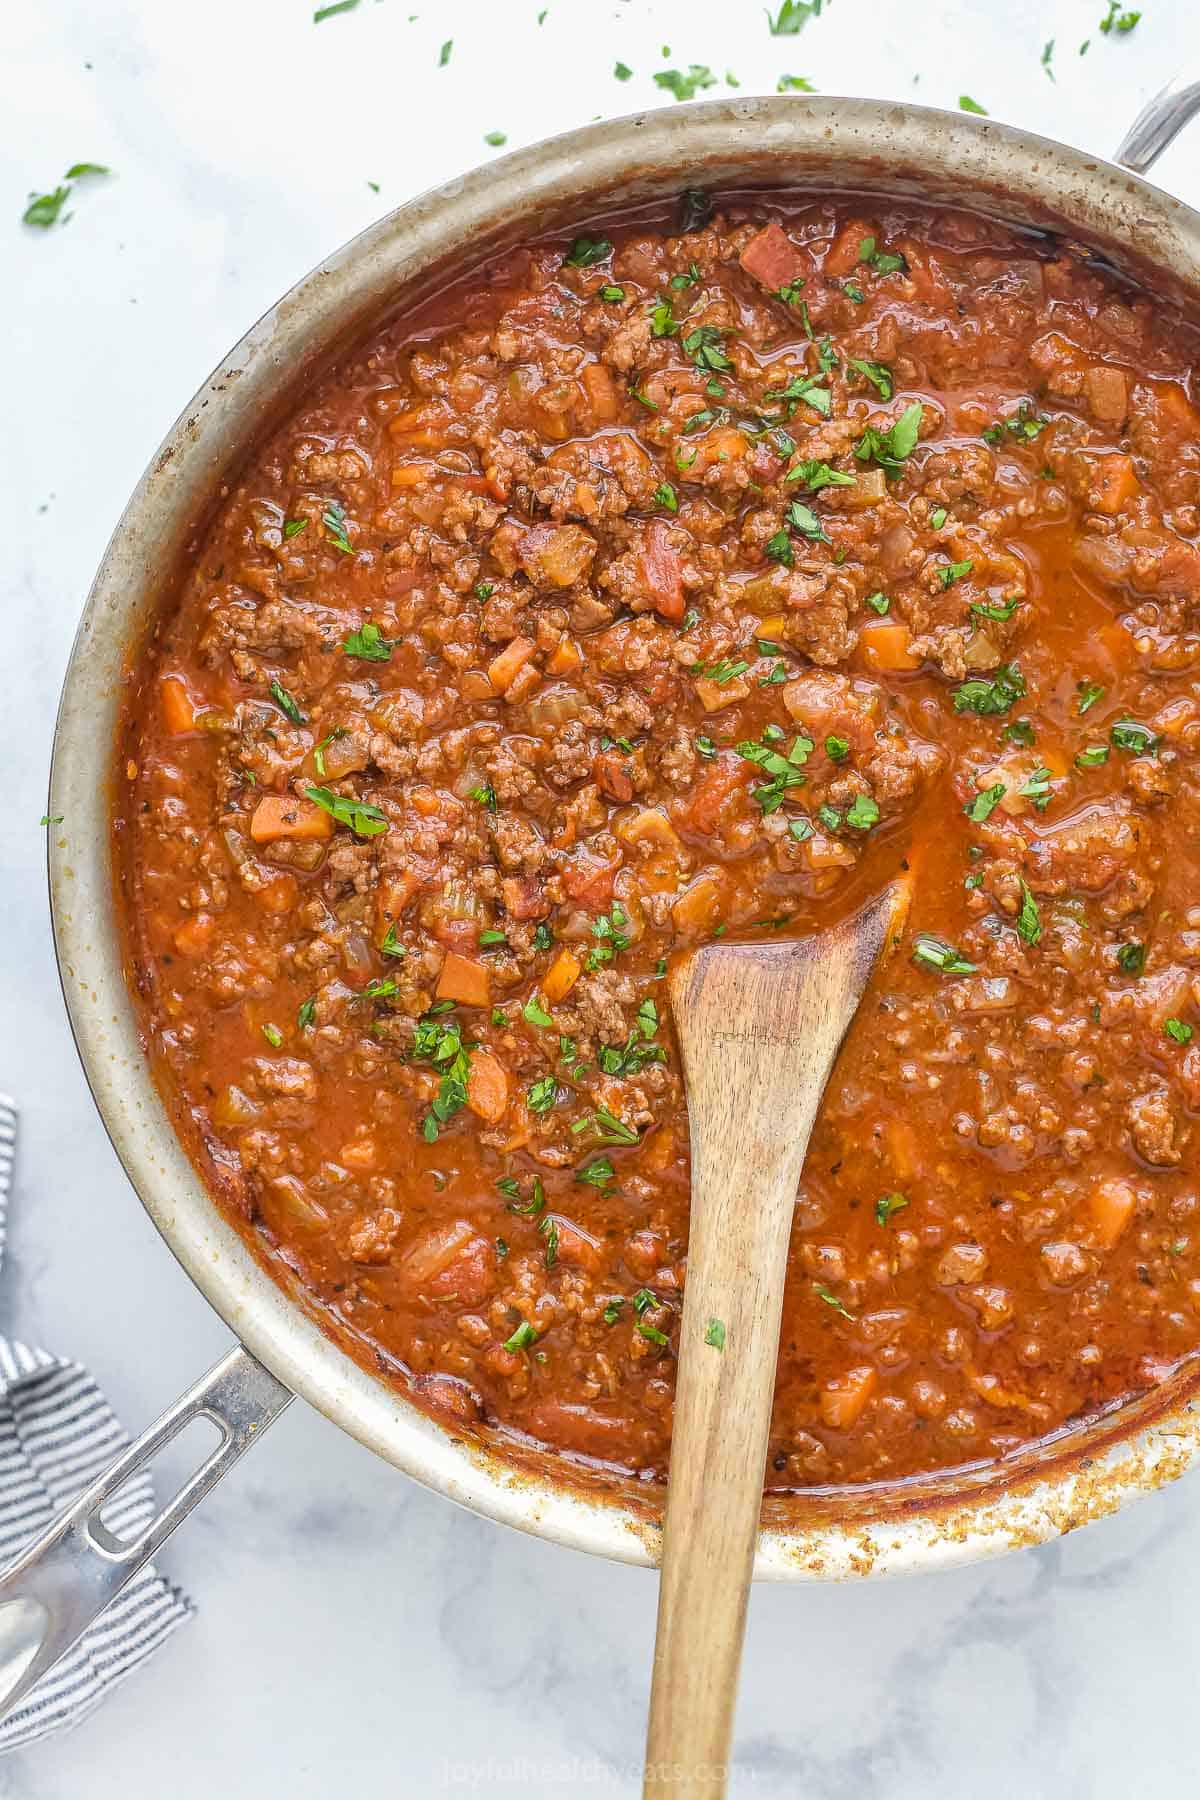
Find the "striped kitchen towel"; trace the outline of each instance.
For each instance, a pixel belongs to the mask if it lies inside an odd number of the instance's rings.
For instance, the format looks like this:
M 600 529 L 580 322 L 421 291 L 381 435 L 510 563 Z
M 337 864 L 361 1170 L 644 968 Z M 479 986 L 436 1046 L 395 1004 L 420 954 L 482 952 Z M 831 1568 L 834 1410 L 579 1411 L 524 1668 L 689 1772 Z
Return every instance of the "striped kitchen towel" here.
M 79 1365 L 0 1335 L 0 1564 L 7 1566 L 34 1535 L 107 1466 L 129 1440 L 89 1372 Z M 0 1752 L 21 1748 L 54 1730 L 77 1723 L 191 1614 L 191 1603 L 147 1565 L 0 1727 Z M 103 1514 L 105 1522 L 118 1536 L 144 1527 L 154 1515 L 155 1501 L 149 1474 L 144 1471 L 130 1481 Z M 17 1115 L 14 1103 L 0 1094 L 0 1258 L 4 1248 L 15 1153 Z

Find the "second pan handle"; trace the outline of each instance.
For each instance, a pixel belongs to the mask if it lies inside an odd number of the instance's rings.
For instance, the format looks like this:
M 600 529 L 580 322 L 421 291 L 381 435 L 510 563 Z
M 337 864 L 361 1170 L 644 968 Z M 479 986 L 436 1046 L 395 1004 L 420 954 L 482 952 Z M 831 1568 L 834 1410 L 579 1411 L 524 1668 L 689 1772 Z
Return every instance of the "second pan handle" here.
M 1114 153 L 1114 160 L 1138 174 L 1145 174 L 1183 128 L 1200 110 L 1200 79 L 1178 76 L 1146 104 Z
M 43 1675 L 71 1648 L 198 1503 L 295 1397 L 248 1351 L 239 1344 L 129 1447 L 0 1574 L 0 1718 L 6 1717 Z M 118 1539 L 103 1523 L 99 1512 L 133 1476 L 195 1419 L 208 1419 L 217 1429 L 220 1439 L 205 1461 L 135 1537 Z

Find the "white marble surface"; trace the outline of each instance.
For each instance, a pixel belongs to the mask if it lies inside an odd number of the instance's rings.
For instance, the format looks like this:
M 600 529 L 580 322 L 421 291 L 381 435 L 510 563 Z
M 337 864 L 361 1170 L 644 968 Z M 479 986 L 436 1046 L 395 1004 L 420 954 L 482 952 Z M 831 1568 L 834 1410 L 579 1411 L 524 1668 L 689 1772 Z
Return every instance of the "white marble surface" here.
M 1146 18 L 1128 38 L 1098 34 L 1105 0 L 838 0 L 798 38 L 772 39 L 759 6 L 728 0 L 551 0 L 541 27 L 538 0 L 372 0 L 314 27 L 311 0 L 46 0 L 5 8 L 0 72 L 1 456 L 5 802 L 0 811 L 0 1085 L 19 1097 L 24 1128 L 10 1257 L 0 1290 L 4 1328 L 90 1361 L 128 1422 L 144 1424 L 219 1353 L 228 1337 L 157 1240 L 114 1161 L 77 1068 L 57 988 L 46 913 L 40 819 L 55 701 L 77 614 L 104 541 L 147 457 L 183 402 L 246 324 L 326 251 L 412 192 L 492 155 L 483 134 L 506 130 L 511 144 L 660 99 L 652 69 L 702 61 L 769 92 L 782 72 L 808 75 L 821 89 L 954 103 L 966 91 L 998 115 L 1105 153 L 1146 96 L 1200 50 L 1194 0 L 1147 0 Z M 79 1731 L 0 1764 L 0 1794 L 16 1800 L 195 1800 L 214 1794 L 324 1800 L 336 1790 L 407 1800 L 462 1790 L 500 1800 L 635 1792 L 656 1593 L 648 1574 L 598 1564 L 477 1521 L 406 1482 L 299 1404 L 174 1542 L 163 1562 L 197 1599 L 197 1619 Z M 1200 1763 L 1192 1722 L 1200 1613 L 1200 1487 L 1194 1479 L 1062 1544 L 916 1584 L 756 1591 L 751 1608 L 736 1787 L 742 1795 L 918 1800 L 933 1794 L 1093 1800 L 1195 1789 Z M 70 224 L 42 235 L 17 225 L 25 196 L 82 158 L 111 164 L 115 178 L 80 191 Z M 1200 204 L 1200 125 L 1159 164 L 1161 182 Z M 616 57 L 637 71 L 624 86 L 611 76 Z M 1055 85 L 1038 61 L 1053 36 Z

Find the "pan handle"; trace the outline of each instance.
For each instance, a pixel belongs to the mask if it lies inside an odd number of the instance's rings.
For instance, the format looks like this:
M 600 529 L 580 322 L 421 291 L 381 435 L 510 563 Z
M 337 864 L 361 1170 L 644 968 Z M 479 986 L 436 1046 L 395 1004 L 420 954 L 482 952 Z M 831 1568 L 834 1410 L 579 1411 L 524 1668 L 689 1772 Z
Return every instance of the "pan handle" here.
M 197 1504 L 295 1397 L 246 1348 L 235 1347 L 131 1445 L 0 1574 L 0 1719 L 7 1715 L 32 1686 L 70 1649 Z M 218 1428 L 219 1442 L 197 1470 L 134 1538 L 118 1538 L 102 1522 L 99 1510 L 194 1419 L 206 1419 Z
M 1147 103 L 1117 148 L 1113 159 L 1138 174 L 1145 174 L 1183 128 L 1200 109 L 1200 79 L 1188 79 L 1178 76 Z

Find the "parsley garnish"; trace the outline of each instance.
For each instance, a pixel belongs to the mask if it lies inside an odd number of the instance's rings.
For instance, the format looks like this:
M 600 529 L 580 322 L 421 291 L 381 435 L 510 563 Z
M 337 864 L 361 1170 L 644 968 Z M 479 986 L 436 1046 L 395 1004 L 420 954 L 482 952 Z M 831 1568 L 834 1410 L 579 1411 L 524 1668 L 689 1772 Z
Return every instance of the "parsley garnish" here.
M 788 74 L 783 74 L 777 79 L 776 92 L 781 94 L 789 91 L 813 93 L 818 91 L 815 86 L 807 77 Z
M 498 812 L 499 804 L 495 790 L 491 783 L 478 785 L 470 790 L 468 797 L 474 800 L 488 811 L 494 814 Z
M 623 82 L 627 81 L 632 77 L 633 71 L 629 66 L 618 60 L 615 62 L 613 72 L 615 78 Z
M 276 680 L 272 680 L 269 685 L 270 693 L 290 721 L 297 725 L 305 724 L 305 717 L 293 696 Z
M 1077 685 L 1077 695 L 1076 706 L 1077 716 L 1082 717 L 1104 696 L 1106 689 L 1104 685 L 1096 682 L 1081 681 Z
M 996 783 L 979 792 L 976 796 L 964 809 L 967 817 L 977 823 L 985 823 L 1006 792 L 1005 783 Z
M 382 940 L 379 945 L 379 951 L 383 955 L 398 959 L 404 959 L 407 955 L 407 948 L 398 941 L 395 923 L 389 924 Z
M 973 561 L 969 559 L 961 561 L 949 563 L 938 568 L 937 572 L 942 588 L 946 589 L 958 579 L 972 572 L 973 568 Z
M 883 401 L 888 401 L 893 397 L 894 388 L 891 373 L 887 366 L 878 362 L 851 357 L 846 357 L 847 365 L 863 376 L 876 387 Z
M 607 1188 L 614 1181 L 615 1173 L 611 1159 L 602 1155 L 575 1172 L 574 1178 L 576 1182 L 592 1186 L 600 1190 Z
M 978 616 L 999 622 L 1005 622 L 1011 617 L 1020 602 L 1018 598 L 1012 598 L 1002 603 L 980 602 L 970 602 L 970 610 Z
M 592 238 L 582 235 L 575 239 L 563 260 L 563 266 L 589 267 L 606 260 L 611 256 L 613 247 L 610 241 L 605 238 Z
M 591 927 L 592 936 L 598 940 L 589 952 L 586 966 L 590 972 L 612 961 L 616 954 L 628 948 L 631 941 L 625 930 L 630 921 L 619 902 L 614 901 L 609 914 L 603 915 L 594 921 Z
M 766 743 L 746 740 L 736 744 L 736 755 L 761 769 L 771 779 L 751 792 L 760 807 L 764 817 L 778 810 L 787 794 L 793 788 L 804 785 L 807 779 L 802 770 L 814 748 L 814 739 L 798 732 L 786 756 Z
M 853 1322 L 856 1317 L 832 1291 L 825 1285 L 821 1283 L 813 1283 L 814 1292 L 825 1304 L 845 1318 Z
M 1120 7 L 1119 0 L 1109 0 L 1108 14 L 1099 22 L 1099 29 L 1104 34 L 1110 34 L 1114 29 L 1119 33 L 1128 33 L 1134 29 L 1142 17 L 1141 11 L 1127 10 Z
M 882 592 L 877 592 L 864 598 L 864 605 L 868 606 L 880 616 L 884 616 L 888 613 L 890 605 L 890 598 Z
M 279 1049 L 283 1042 L 283 1036 L 278 1027 L 270 1023 L 262 1025 L 262 1033 L 267 1042 L 274 1048 Z
M 1110 728 L 1110 739 L 1114 748 L 1137 755 L 1155 756 L 1161 739 L 1148 727 L 1130 719 L 1122 719 Z
M 384 833 L 389 829 L 386 817 L 378 808 L 363 801 L 339 795 L 326 788 L 311 786 L 305 789 L 306 797 L 324 809 L 338 822 L 348 826 L 359 837 L 373 837 Z
M 932 934 L 920 933 L 913 939 L 912 962 L 945 974 L 969 974 L 975 972 L 977 966 L 964 958 L 958 949 Z
M 297 1015 L 297 1026 L 302 1031 L 312 1028 L 315 1022 L 316 1014 L 316 996 L 311 996 L 299 1007 Z
M 953 699 L 954 710 L 958 713 L 971 712 L 981 716 L 993 716 L 1005 712 L 1018 699 L 1026 695 L 1026 684 L 1016 662 L 1002 665 L 997 669 L 993 678 L 977 677 L 968 678 L 955 691 Z
M 824 417 L 829 417 L 831 406 L 831 398 L 829 390 L 820 386 L 821 375 L 792 377 L 783 389 L 768 391 L 763 395 L 766 402 L 783 402 L 784 418 L 791 419 L 794 415 L 798 404 L 802 400 Z
M 855 795 L 845 814 L 845 823 L 852 828 L 862 830 L 869 830 L 879 821 L 880 810 L 876 801 L 869 795 L 861 792 Z
M 1129 941 L 1118 948 L 1116 958 L 1118 966 L 1125 972 L 1139 977 L 1144 971 L 1148 949 L 1144 943 L 1137 941 Z
M 524 1019 L 529 1023 L 544 1028 L 552 1027 L 553 1022 L 552 1018 L 542 1005 L 536 993 L 525 1004 L 522 1010 Z
M 669 483 L 663 481 L 655 491 L 653 498 L 656 503 L 672 513 L 678 513 L 678 499 L 676 489 Z
M 527 1321 L 522 1321 L 503 1345 L 504 1350 L 514 1353 L 529 1348 L 538 1341 L 538 1334 L 534 1327 Z
M 1189 1043 L 1193 1035 L 1194 1027 L 1176 1018 L 1168 1018 L 1164 1024 L 1164 1033 L 1175 1042 L 1181 1045 Z
M 383 662 L 391 659 L 393 644 L 383 637 L 378 626 L 369 620 L 356 631 L 351 633 L 343 642 L 342 649 L 345 654 L 362 660 Z
M 899 1191 L 882 1195 L 877 1199 L 875 1207 L 875 1220 L 882 1227 L 887 1225 L 894 1214 L 910 1205 L 909 1198 Z
M 557 1082 L 553 1076 L 538 1078 L 530 1087 L 527 1094 L 527 1104 L 530 1110 L 537 1114 L 548 1112 L 555 1105 L 557 1098 Z
M 422 1135 L 428 1143 L 437 1140 L 440 1127 L 466 1106 L 470 1066 L 468 1049 L 462 1042 L 460 1023 L 456 1020 L 440 1020 L 430 1011 L 417 1022 L 413 1046 L 413 1058 L 432 1062 L 441 1077 L 438 1091 L 422 1126 Z
M 857 479 L 855 474 L 835 470 L 827 462 L 814 460 L 800 462 L 789 469 L 784 478 L 786 483 L 799 482 L 811 491 L 819 491 L 825 487 L 856 485 Z
M 305 529 L 309 523 L 308 518 L 286 518 L 283 525 L 283 536 L 285 540 L 293 538 Z
M 327 541 L 343 554 L 353 556 L 355 552 L 346 532 L 347 520 L 344 509 L 338 502 L 329 501 L 322 515 L 322 520 L 327 532 Z
M 896 479 L 903 473 L 902 464 L 912 452 L 917 443 L 923 418 L 923 409 L 920 402 L 914 402 L 883 432 L 869 426 L 855 447 L 854 454 L 859 461 L 875 460 L 889 478 Z
M 537 925 L 534 931 L 532 941 L 534 950 L 546 950 L 552 947 L 554 939 L 552 931 L 546 923 L 542 922 Z
M 907 272 L 909 266 L 903 254 L 881 252 L 877 247 L 875 238 L 871 236 L 860 241 L 859 250 L 859 263 L 872 267 L 880 276 L 898 272 Z
M 1043 933 L 1040 917 L 1035 899 L 1026 882 L 1022 879 L 1020 883 L 1021 903 L 1016 923 L 1018 932 L 1022 939 L 1031 946 L 1036 946 L 1040 941 Z
M 1022 400 L 1015 414 L 999 420 L 983 430 L 982 438 L 991 445 L 998 445 L 1007 434 L 1025 441 L 1032 441 L 1050 424 L 1049 419 L 1035 414 L 1032 401 Z
M 22 223 L 42 229 L 48 229 L 58 222 L 64 207 L 73 190 L 70 184 L 78 178 L 96 175 L 105 176 L 111 173 L 106 166 L 89 162 L 78 162 L 69 168 L 62 183 L 51 192 L 42 195 L 30 194 L 27 206 L 22 215 Z M 62 220 L 64 224 L 71 215 L 67 214 Z
M 1076 766 L 1082 770 L 1103 765 L 1107 762 L 1109 755 L 1109 747 L 1105 745 L 1089 745 L 1076 754 L 1075 760 Z
M 442 45 L 439 53 L 438 66 L 442 67 L 446 66 L 449 62 L 453 46 L 453 40 L 446 40 Z

